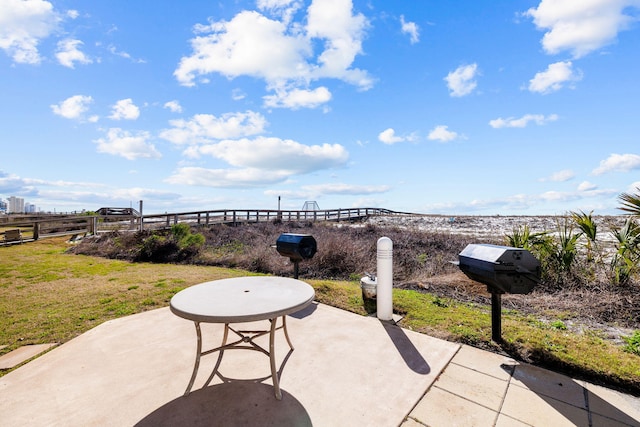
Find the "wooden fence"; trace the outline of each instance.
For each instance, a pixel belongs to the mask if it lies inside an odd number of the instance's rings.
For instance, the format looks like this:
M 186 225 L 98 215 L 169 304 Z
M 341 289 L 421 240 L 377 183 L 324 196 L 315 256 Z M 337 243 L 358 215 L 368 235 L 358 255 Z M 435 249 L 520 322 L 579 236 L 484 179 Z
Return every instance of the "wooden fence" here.
M 5 217 L 0 223 L 0 233 L 3 237 L 0 244 L 9 244 L 19 242 L 14 239 L 7 239 L 7 236 L 15 236 L 14 230 L 19 230 L 23 241 L 37 240 L 41 238 L 65 235 L 77 235 L 94 234 L 113 231 L 127 231 L 150 230 L 168 228 L 179 223 L 186 223 L 193 226 L 206 226 L 218 224 L 231 224 L 267 222 L 280 220 L 285 222 L 296 221 L 350 221 L 359 220 L 370 216 L 387 215 L 402 215 L 406 213 L 377 208 L 348 208 L 340 209 L 308 211 L 298 210 L 216 210 L 174 213 L 155 214 L 139 216 L 133 215 L 88 215 L 66 216 L 47 215 L 32 217 L 27 220 L 20 218 L 16 221 L 12 221 L 10 216 Z

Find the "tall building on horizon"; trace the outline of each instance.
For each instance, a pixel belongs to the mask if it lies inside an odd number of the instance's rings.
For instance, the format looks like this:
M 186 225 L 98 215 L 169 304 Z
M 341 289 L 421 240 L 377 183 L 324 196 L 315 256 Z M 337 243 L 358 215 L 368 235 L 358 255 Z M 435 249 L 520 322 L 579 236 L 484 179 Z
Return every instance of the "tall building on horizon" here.
M 7 213 L 23 213 L 25 212 L 25 208 L 24 199 L 19 197 L 11 196 L 8 199 L 8 206 Z
M 35 204 L 30 204 L 32 203 L 25 202 L 24 207 L 24 212 L 27 213 L 35 213 L 37 212 L 37 208 Z

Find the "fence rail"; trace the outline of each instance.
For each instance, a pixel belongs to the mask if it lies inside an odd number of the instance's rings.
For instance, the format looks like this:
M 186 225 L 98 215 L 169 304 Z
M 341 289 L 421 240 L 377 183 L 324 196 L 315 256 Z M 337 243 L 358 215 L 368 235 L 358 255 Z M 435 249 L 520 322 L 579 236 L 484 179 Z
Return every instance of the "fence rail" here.
M 88 215 L 66 216 L 47 215 L 26 219 L 22 217 L 12 222 L 10 216 L 4 218 L 0 223 L 0 233 L 3 237 L 0 244 L 9 244 L 17 242 L 6 237 L 15 235 L 11 230 L 20 230 L 22 237 L 22 241 L 37 240 L 41 238 L 68 235 L 93 234 L 114 231 L 127 231 L 150 230 L 168 228 L 179 223 L 185 223 L 196 226 L 206 226 L 218 224 L 230 224 L 251 223 L 275 221 L 352 221 L 362 219 L 370 216 L 389 215 L 403 215 L 408 213 L 399 212 L 378 208 L 348 208 L 338 209 L 309 211 L 301 210 L 230 210 L 215 210 L 144 215 Z

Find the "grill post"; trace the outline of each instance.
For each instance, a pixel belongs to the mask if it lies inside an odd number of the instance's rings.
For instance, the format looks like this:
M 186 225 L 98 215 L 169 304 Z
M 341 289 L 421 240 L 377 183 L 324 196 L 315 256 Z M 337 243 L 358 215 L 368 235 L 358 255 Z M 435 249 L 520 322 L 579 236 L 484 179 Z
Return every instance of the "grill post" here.
M 492 340 L 498 343 L 502 342 L 501 331 L 501 293 L 491 292 L 491 318 L 492 336 Z
M 297 279 L 299 278 L 299 262 L 300 261 L 297 260 L 293 261 L 294 267 L 294 278 Z

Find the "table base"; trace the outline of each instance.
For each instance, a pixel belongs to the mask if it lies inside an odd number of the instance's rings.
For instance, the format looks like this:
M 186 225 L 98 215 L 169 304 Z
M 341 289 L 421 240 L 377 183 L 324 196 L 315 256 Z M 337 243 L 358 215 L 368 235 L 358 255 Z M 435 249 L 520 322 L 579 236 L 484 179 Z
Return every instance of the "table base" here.
M 277 322 L 278 318 L 268 319 L 270 323 L 269 330 L 248 331 L 246 330 L 237 330 L 231 327 L 229 323 L 225 323 L 224 332 L 221 346 L 202 352 L 202 335 L 199 321 L 194 322 L 197 335 L 197 347 L 196 358 L 192 375 L 190 381 L 184 394 L 186 396 L 190 393 L 196 378 L 199 368 L 201 357 L 212 353 L 219 352 L 217 360 L 212 372 L 203 386 L 203 388 L 208 386 L 217 374 L 223 382 L 229 382 L 229 379 L 220 374 L 219 369 L 225 350 L 238 349 L 254 350 L 267 355 L 270 359 L 271 376 L 275 392 L 276 399 L 281 400 L 282 394 L 279 386 L 280 374 L 276 369 L 275 352 L 275 332 L 282 329 L 290 349 L 289 354 L 294 350 L 288 334 L 286 323 L 286 316 L 281 316 L 282 324 L 277 327 Z M 252 341 L 256 338 L 263 336 L 269 334 L 269 351 Z M 230 330 L 240 338 L 232 343 L 227 343 Z M 268 376 L 258 380 L 263 382 Z

